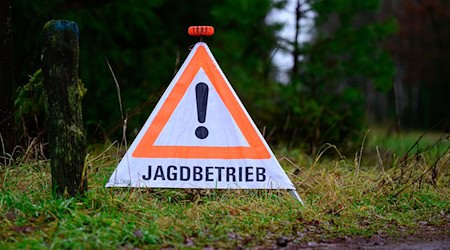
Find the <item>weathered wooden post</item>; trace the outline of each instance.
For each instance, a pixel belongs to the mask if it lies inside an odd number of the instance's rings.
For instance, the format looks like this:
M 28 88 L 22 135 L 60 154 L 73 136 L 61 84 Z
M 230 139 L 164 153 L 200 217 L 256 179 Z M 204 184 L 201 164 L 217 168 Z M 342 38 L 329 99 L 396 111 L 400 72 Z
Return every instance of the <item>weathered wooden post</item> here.
M 47 97 L 46 116 L 47 114 L 49 143 L 51 162 L 51 168 L 53 192 L 57 196 L 74 196 L 78 194 L 83 194 L 87 189 L 87 183 L 84 164 L 86 154 L 82 116 L 81 100 L 82 96 L 83 88 L 80 84 L 78 76 L 79 58 L 79 32 L 77 24 L 74 22 L 63 20 L 53 20 L 46 23 L 44 27 L 43 52 L 43 65 L 44 87 Z

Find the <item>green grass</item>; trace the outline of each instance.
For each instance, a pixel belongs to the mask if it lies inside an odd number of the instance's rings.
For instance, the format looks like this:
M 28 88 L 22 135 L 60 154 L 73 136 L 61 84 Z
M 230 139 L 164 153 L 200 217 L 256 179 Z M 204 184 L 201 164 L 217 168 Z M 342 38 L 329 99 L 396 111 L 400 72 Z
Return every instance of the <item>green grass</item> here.
M 410 151 L 411 153 L 424 152 L 430 153 L 435 155 L 439 155 L 445 152 L 450 145 L 450 134 L 446 133 L 416 131 L 401 132 L 388 134 L 388 131 L 381 128 L 376 128 L 368 132 L 369 142 L 368 140 L 369 146 L 373 147 L 379 146 L 390 153 L 394 153 L 398 155 L 402 155 Z
M 412 153 L 406 157 L 394 156 L 380 164 L 380 159 L 374 161 L 364 158 L 325 158 L 321 154 L 311 157 L 294 150 L 279 149 L 275 152 L 297 188 L 300 195 L 306 203 L 302 206 L 284 191 L 260 191 L 236 190 L 232 191 L 163 189 L 105 189 L 104 185 L 118 162 L 117 150 L 114 146 L 104 152 L 93 147 L 90 158 L 89 190 L 85 197 L 66 199 L 54 199 L 51 195 L 51 180 L 48 161 L 22 158 L 10 166 L 0 166 L 0 249 L 132 249 L 136 247 L 142 249 L 157 249 L 165 247 L 186 248 L 201 248 L 205 247 L 226 248 L 272 246 L 279 236 L 287 237 L 291 243 L 313 241 L 348 236 L 369 236 L 376 233 L 398 235 L 399 229 L 412 232 L 422 223 L 438 226 L 448 222 L 450 211 L 450 155 L 448 151 L 439 156 L 430 151 Z M 363 151 L 372 152 L 374 144 L 370 140 Z M 385 146 L 381 145 L 379 151 L 386 153 Z M 328 150 L 335 150 L 331 145 Z

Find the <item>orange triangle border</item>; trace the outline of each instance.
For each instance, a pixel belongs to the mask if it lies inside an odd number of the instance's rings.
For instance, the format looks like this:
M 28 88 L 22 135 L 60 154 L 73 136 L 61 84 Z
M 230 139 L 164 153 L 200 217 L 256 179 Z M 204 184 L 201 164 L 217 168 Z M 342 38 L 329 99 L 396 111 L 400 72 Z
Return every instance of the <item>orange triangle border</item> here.
M 238 101 L 223 76 L 206 49 L 204 45 L 200 44 L 194 53 L 195 53 L 182 73 L 143 136 L 131 155 L 136 158 L 175 158 L 198 159 L 270 159 L 271 155 L 246 114 L 242 106 Z M 237 146 L 227 147 L 203 146 L 154 146 L 155 142 L 189 87 L 201 67 L 209 79 L 247 141 L 250 147 Z

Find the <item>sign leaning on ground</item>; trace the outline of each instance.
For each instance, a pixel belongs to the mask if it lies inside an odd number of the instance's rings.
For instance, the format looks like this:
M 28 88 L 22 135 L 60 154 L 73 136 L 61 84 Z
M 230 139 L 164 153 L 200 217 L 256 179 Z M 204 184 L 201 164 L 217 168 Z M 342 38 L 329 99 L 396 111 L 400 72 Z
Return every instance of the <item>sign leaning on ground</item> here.
M 148 119 L 107 183 L 105 187 L 136 187 L 181 188 L 242 189 L 288 189 L 294 197 L 301 201 L 294 187 L 242 104 L 218 65 L 207 45 L 200 41 L 194 47 L 161 98 Z

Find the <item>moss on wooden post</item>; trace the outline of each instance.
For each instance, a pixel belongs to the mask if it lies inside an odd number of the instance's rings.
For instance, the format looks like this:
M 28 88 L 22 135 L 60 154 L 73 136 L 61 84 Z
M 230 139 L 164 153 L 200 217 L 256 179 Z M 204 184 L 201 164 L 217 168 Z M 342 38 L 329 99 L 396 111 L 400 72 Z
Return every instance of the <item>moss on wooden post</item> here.
M 46 112 L 48 124 L 49 143 L 51 162 L 52 184 L 55 196 L 74 196 L 78 194 L 83 194 L 87 189 L 87 183 L 84 164 L 86 154 L 82 116 L 81 96 L 78 76 L 79 54 L 79 31 L 76 23 L 64 20 L 53 20 L 46 23 L 44 27 L 43 50 L 43 63 L 42 67 L 44 79 L 44 88 L 47 98 Z

